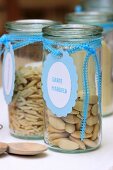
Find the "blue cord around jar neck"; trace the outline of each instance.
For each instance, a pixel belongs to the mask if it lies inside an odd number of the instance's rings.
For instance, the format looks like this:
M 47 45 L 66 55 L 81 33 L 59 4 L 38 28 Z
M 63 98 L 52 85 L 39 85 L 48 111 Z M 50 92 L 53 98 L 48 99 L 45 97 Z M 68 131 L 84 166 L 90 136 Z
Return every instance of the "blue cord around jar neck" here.
M 13 48 L 13 50 L 15 50 L 21 48 L 30 44 L 32 44 L 38 42 L 43 42 L 42 34 L 27 35 L 25 34 L 26 35 L 22 34 L 23 35 L 19 34 L 5 34 L 1 36 L 0 39 L 0 56 L 4 53 L 5 49 L 5 48 L 9 49 L 9 44 L 10 42 Z

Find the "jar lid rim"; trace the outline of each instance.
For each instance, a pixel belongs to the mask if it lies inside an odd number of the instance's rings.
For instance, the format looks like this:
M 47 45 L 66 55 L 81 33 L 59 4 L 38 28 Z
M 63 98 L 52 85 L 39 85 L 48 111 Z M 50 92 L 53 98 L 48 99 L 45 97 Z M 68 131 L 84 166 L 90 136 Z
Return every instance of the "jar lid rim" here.
M 96 15 L 94 16 L 98 15 L 103 16 L 104 15 L 109 16 L 113 16 L 113 13 L 112 12 L 104 11 L 99 12 L 101 11 L 83 11 L 78 13 L 74 12 L 68 13 L 71 14 L 82 15 L 86 15 L 84 14 L 89 15 L 87 14 Z
M 92 25 L 75 24 L 63 24 L 61 25 L 62 24 L 58 25 L 45 27 L 41 30 L 43 30 L 43 35 L 46 36 L 53 36 L 58 38 L 59 36 L 59 38 L 64 37 L 64 38 L 67 37 L 78 38 L 82 38 L 93 37 L 93 36 L 97 37 L 101 37 L 102 35 L 102 33 L 103 29 L 101 27 Z
M 95 22 L 99 23 L 97 22 L 106 23 L 108 21 L 113 21 L 113 13 L 109 12 L 105 12 L 93 11 L 85 11 L 87 12 L 82 12 L 78 13 L 74 12 L 72 13 L 68 13 L 66 16 L 66 21 L 75 21 L 79 20 L 79 24 L 81 22 L 88 23 L 93 23 L 93 22 L 97 23 Z
M 46 26 L 57 24 L 61 23 L 60 22 L 52 20 L 40 19 L 27 19 L 23 20 L 19 20 L 11 21 L 7 22 L 5 26 L 6 30 L 6 31 L 13 32 L 13 31 L 18 32 L 42 32 L 42 28 Z

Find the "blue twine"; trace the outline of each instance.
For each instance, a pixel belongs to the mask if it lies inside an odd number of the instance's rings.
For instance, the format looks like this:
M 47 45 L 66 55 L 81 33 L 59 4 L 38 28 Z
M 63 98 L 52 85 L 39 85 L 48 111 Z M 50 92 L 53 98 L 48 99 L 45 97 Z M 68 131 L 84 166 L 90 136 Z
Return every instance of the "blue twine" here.
M 87 53 L 87 54 L 84 61 L 83 66 L 83 90 L 84 94 L 83 92 L 84 96 L 83 111 L 83 117 L 81 125 L 81 139 L 82 141 L 85 137 L 85 133 L 86 125 L 87 115 L 89 103 L 89 97 L 90 93 L 88 83 L 88 60 L 90 57 L 90 53 Z
M 43 43 L 47 45 L 55 45 L 69 47 L 75 47 L 75 42 L 72 41 L 68 42 L 59 42 L 52 40 L 48 40 L 50 39 L 43 38 Z M 85 46 L 89 45 L 93 48 L 96 48 L 101 47 L 101 43 L 100 38 L 97 38 L 92 40 L 86 41 L 86 44 L 85 42 L 83 43 L 79 43 L 79 45 L 77 40 L 76 46 L 82 45 L 83 44 L 83 46 L 87 45 Z
M 84 96 L 83 112 L 84 117 L 83 115 L 83 118 L 81 128 L 81 140 L 84 140 L 85 136 L 86 122 L 87 118 L 87 114 L 89 102 L 89 97 L 90 93 L 88 85 L 88 61 L 90 57 L 93 57 L 94 63 L 95 61 L 96 69 L 96 76 L 98 87 L 98 94 L 99 110 L 101 114 L 101 83 L 102 81 L 101 76 L 101 72 L 100 65 L 98 59 L 97 54 L 96 54 L 94 49 L 89 48 L 89 50 L 87 49 L 89 52 L 88 51 L 84 61 L 83 68 L 83 83 L 84 93 L 85 91 Z
M 83 112 L 83 117 L 81 125 L 81 140 L 84 140 L 85 136 L 86 125 L 87 117 L 89 102 L 89 96 L 90 94 L 88 82 L 88 62 L 90 57 L 93 57 L 94 63 L 95 61 L 96 69 L 96 74 L 98 90 L 98 99 L 100 111 L 101 113 L 101 69 L 100 64 L 98 60 L 98 57 L 96 53 L 96 49 L 100 47 L 101 47 L 101 39 L 98 39 L 86 42 L 87 43 L 81 43 L 77 44 L 74 42 L 65 42 L 65 43 L 53 41 L 54 40 L 49 40 L 44 38 L 43 41 L 44 49 L 48 50 L 50 52 L 55 56 L 57 56 L 61 55 L 61 51 L 58 49 L 56 49 L 52 46 L 55 45 L 60 46 L 66 48 L 64 47 L 69 47 L 69 48 L 64 50 L 70 54 L 75 53 L 82 50 L 88 51 L 87 52 L 83 65 L 83 89 L 84 95 Z

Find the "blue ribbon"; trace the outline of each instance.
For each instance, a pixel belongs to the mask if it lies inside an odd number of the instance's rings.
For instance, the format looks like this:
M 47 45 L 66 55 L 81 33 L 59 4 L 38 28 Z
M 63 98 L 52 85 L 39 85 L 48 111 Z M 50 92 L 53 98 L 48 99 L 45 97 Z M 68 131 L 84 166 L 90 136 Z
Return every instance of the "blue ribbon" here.
M 2 35 L 4 36 L 0 37 L 0 58 L 4 51 L 4 49 L 2 49 L 2 45 L 3 45 L 8 49 L 9 48 L 7 36 L 6 35 Z
M 28 45 L 31 44 L 35 43 L 36 42 L 42 42 L 43 40 L 42 36 L 41 34 L 37 35 L 39 34 L 33 35 L 27 35 L 11 34 L 4 34 L 4 35 L 0 37 L 0 57 L 4 52 L 5 48 L 7 48 L 8 50 L 9 46 L 9 42 L 10 42 L 13 48 L 13 50 L 15 50 Z

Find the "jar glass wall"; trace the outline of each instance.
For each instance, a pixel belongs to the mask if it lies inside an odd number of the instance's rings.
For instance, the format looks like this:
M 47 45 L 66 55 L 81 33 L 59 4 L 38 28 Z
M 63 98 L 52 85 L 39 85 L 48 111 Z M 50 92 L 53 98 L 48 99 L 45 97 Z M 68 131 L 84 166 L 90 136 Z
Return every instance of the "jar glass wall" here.
M 78 14 L 76 13 L 71 13 L 66 16 L 66 21 L 69 23 L 89 24 L 90 25 L 98 25 L 102 27 L 103 27 L 104 31 L 103 34 L 102 51 L 101 65 L 102 69 L 102 75 L 103 73 L 102 80 L 102 113 L 104 117 L 113 113 L 113 81 L 112 77 L 113 73 L 113 37 L 113 15 L 112 13 L 100 12 L 82 12 Z
M 41 41 L 39 42 L 31 43 L 16 50 L 15 51 L 15 61 L 16 67 L 15 84 L 13 97 L 11 102 L 8 107 L 9 111 L 9 120 L 10 132 L 13 136 L 21 138 L 30 139 L 39 139 L 43 137 L 44 123 L 44 103 L 42 95 L 41 84 L 42 63 L 43 49 L 43 45 Z M 18 21 L 10 22 L 6 23 L 6 31 L 11 35 L 28 36 L 29 38 L 33 35 L 40 36 L 42 35 L 42 28 L 49 25 L 56 24 L 56 22 L 49 20 L 20 20 Z
M 84 152 L 90 151 L 95 149 L 99 147 L 101 143 L 101 115 L 99 107 L 99 96 L 97 87 L 97 83 L 95 78 L 96 72 L 95 62 L 91 56 L 88 62 L 87 70 L 88 80 L 88 88 L 90 92 L 88 106 L 86 122 L 85 139 L 81 141 L 81 129 L 83 117 L 84 109 L 83 107 L 85 99 L 84 100 L 83 79 L 83 67 L 87 54 L 87 50 L 83 49 L 77 51 L 69 55 L 73 60 L 77 72 L 78 78 L 78 85 L 77 98 L 74 107 L 72 108 L 72 112 L 67 115 L 68 116 L 59 117 L 52 112 L 50 108 L 49 109 L 46 101 L 45 114 L 45 129 L 44 138 L 45 142 L 49 147 L 51 149 L 56 151 L 69 153 Z M 66 25 L 49 27 L 43 29 L 44 37 L 48 40 L 52 40 L 59 45 L 52 46 L 57 50 L 61 49 L 65 51 L 73 48 L 68 44 L 74 43 L 76 48 L 77 45 L 82 46 L 83 44 L 88 45 L 93 48 L 93 45 L 95 50 L 99 57 L 98 60 L 100 60 L 100 52 L 101 50 L 98 44 L 92 44 L 93 40 L 100 41 L 101 37 L 102 30 L 100 27 L 81 25 L 74 25 L 68 24 Z M 51 52 L 47 48 L 44 52 L 44 62 L 47 58 L 47 54 Z M 66 47 L 60 46 L 60 43 L 66 43 L 67 45 Z

